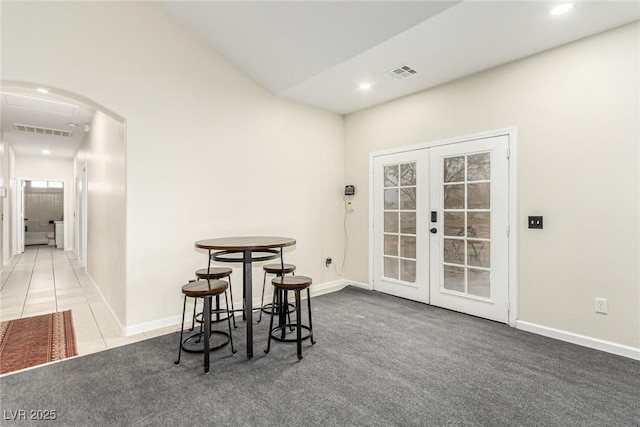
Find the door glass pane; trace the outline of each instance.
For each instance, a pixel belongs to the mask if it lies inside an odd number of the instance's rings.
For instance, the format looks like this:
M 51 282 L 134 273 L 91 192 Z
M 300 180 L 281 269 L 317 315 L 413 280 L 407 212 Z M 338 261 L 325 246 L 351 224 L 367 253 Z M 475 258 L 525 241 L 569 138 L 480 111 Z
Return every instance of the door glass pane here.
M 393 188 L 391 189 L 385 189 L 384 192 L 384 209 L 398 209 L 399 204 L 398 201 L 398 190 L 397 188 Z
M 399 259 L 390 257 L 384 257 L 384 270 L 383 274 L 385 278 L 398 279 L 399 275 L 399 267 L 398 263 Z
M 392 235 L 384 235 L 384 255 L 398 256 L 398 236 L 394 234 L 390 234 Z
M 400 243 L 400 256 L 407 258 L 416 258 L 416 237 L 412 236 L 401 236 Z
M 400 199 L 400 209 L 407 210 L 416 210 L 416 187 L 410 187 L 408 188 L 401 188 Z
M 382 261 L 383 265 L 383 277 L 400 280 L 412 283 L 416 283 L 417 221 L 417 211 L 418 207 L 417 200 L 417 177 L 416 162 L 410 162 L 384 166 L 383 212 L 384 224 Z
M 467 208 L 470 209 L 490 209 L 490 183 L 478 183 L 476 184 L 468 184 L 467 189 L 468 193 Z
M 401 212 L 401 233 L 406 234 L 416 234 L 416 212 Z
M 468 212 L 467 215 L 468 233 L 468 237 L 472 237 L 485 238 L 489 239 L 491 237 L 490 232 L 490 212 Z
M 490 242 L 473 240 L 467 240 L 467 261 L 468 265 L 473 266 L 483 267 L 490 268 Z
M 490 277 L 490 272 L 486 270 L 468 269 L 468 293 L 474 295 L 486 298 L 491 298 Z
M 467 161 L 468 164 L 467 169 L 467 181 L 490 180 L 490 153 L 482 153 L 480 154 L 469 155 Z
M 444 289 L 451 290 L 461 292 L 465 292 L 465 285 L 464 268 L 452 266 L 448 266 L 444 265 Z
M 400 186 L 416 186 L 416 173 L 415 171 L 416 163 L 409 163 L 400 165 Z
M 460 156 L 456 157 L 444 158 L 444 183 L 455 182 L 461 182 L 465 180 L 465 156 Z
M 448 185 L 444 187 L 444 209 L 465 209 L 464 190 L 464 185 Z
M 384 212 L 384 233 L 397 233 L 399 230 L 398 226 L 399 222 L 398 218 L 399 214 L 398 212 Z
M 448 239 L 444 239 L 444 262 L 451 263 L 460 264 L 464 265 L 464 250 L 465 252 L 464 240 Z
M 416 262 L 411 260 L 401 260 L 401 275 L 400 279 L 404 281 L 414 283 L 416 280 Z
M 444 224 L 443 231 L 445 236 L 464 236 L 465 212 L 444 212 Z
M 384 166 L 384 187 L 392 187 L 398 185 L 398 165 L 393 165 L 389 166 Z
M 444 288 L 473 296 L 487 298 L 491 298 L 491 211 L 491 153 L 485 152 L 444 158 L 444 175 L 442 184 L 443 196 L 443 224 L 442 253 L 444 281 Z

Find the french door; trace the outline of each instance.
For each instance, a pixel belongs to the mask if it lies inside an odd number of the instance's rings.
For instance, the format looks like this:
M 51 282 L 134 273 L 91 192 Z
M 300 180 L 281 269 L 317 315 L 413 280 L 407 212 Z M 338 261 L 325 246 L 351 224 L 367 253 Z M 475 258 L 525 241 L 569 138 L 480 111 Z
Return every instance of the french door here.
M 508 182 L 509 172 L 508 153 L 509 143 L 508 136 L 503 135 L 396 153 L 375 156 L 373 160 L 373 214 L 372 243 L 373 286 L 376 290 L 501 322 L 508 322 L 509 295 L 508 218 Z
M 427 219 L 423 213 L 428 209 L 429 191 L 427 171 L 429 167 L 427 150 L 417 150 L 376 157 L 374 161 L 374 221 L 374 289 L 417 301 L 428 302 L 429 294 L 429 264 L 424 261 L 429 259 L 429 236 L 423 232 L 428 225 Z

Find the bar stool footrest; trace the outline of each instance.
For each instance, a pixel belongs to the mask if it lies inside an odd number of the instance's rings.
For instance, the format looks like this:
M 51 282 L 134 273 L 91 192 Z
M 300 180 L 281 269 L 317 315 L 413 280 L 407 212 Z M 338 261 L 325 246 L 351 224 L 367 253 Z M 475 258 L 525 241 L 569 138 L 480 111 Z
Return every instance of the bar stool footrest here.
M 183 340 L 181 344 L 182 350 L 188 353 L 204 353 L 204 332 L 198 332 L 190 336 Z M 217 350 L 222 348 L 229 344 L 230 340 L 229 333 L 224 331 L 210 331 L 210 337 L 213 337 L 215 335 L 221 336 L 226 338 L 221 342 L 218 340 L 210 340 L 209 352 Z M 195 343 L 191 346 L 187 347 L 188 343 L 192 343 L 190 342 L 195 341 Z
M 295 323 L 287 323 L 274 327 L 271 331 L 271 339 L 281 342 L 297 342 L 297 333 L 294 332 L 298 329 L 295 329 L 299 326 Z M 307 333 L 301 336 L 301 341 L 308 339 L 312 336 L 311 329 L 305 325 L 300 325 L 301 328 L 307 331 Z M 291 338 L 281 338 L 283 328 L 289 328 L 288 335 L 295 335 Z
M 269 304 L 265 304 L 261 307 L 261 311 L 266 314 L 271 315 L 272 303 L 267 303 Z M 287 304 L 287 309 L 286 314 L 296 313 L 295 312 L 295 305 L 291 303 Z M 279 315 L 281 314 L 278 306 L 276 309 L 274 312 L 274 315 Z
M 214 315 L 217 314 L 213 311 L 212 310 L 212 315 L 211 324 L 216 324 L 222 322 L 226 322 L 227 318 L 226 317 L 222 317 L 218 319 L 214 319 Z M 195 323 L 200 324 L 203 322 L 202 317 L 203 314 L 204 313 L 200 312 L 196 314 L 195 319 Z M 229 312 L 238 311 L 243 311 L 241 310 L 229 310 Z M 233 316 L 232 315 L 229 319 L 233 321 Z M 226 312 L 220 312 L 222 313 L 226 315 Z

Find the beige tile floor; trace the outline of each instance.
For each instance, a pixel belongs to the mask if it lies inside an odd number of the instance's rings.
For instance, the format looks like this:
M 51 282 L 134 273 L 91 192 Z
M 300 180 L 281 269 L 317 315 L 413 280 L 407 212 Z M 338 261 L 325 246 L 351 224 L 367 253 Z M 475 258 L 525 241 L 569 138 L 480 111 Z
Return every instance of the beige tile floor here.
M 165 328 L 128 337 L 121 337 L 117 323 L 102 300 L 97 290 L 73 254 L 54 247 L 43 246 L 27 246 L 23 254 L 13 257 L 10 264 L 1 270 L 0 277 L 0 321 L 21 318 L 71 309 L 79 355 L 84 355 L 180 330 L 177 326 Z

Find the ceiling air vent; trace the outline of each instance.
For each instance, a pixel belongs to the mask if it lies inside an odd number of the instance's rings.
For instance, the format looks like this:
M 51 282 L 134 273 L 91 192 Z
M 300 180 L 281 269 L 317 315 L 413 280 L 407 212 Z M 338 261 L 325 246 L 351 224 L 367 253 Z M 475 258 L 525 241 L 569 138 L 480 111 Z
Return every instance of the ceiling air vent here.
M 71 137 L 73 134 L 73 132 L 66 130 L 47 128 L 14 123 L 13 125 L 16 130 L 38 134 L 47 135 L 59 136 L 66 137 Z
M 406 65 L 403 65 L 387 72 L 385 74 L 390 77 L 394 79 L 401 80 L 412 76 L 418 73 L 417 71 Z

